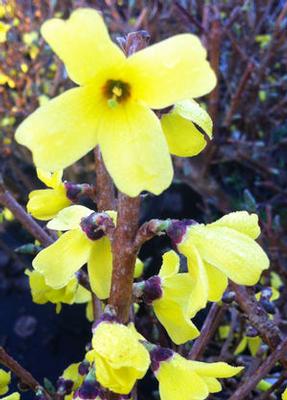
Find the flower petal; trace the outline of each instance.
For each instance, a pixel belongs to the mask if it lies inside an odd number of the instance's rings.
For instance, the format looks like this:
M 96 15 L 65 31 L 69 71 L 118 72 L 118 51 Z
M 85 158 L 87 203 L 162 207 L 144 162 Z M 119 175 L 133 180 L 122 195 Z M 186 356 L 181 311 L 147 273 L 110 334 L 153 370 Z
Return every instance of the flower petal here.
M 182 34 L 174 36 L 159 43 L 146 48 L 136 53 L 128 58 L 127 62 L 131 70 L 130 74 L 133 90 L 135 97 L 143 101 L 154 109 L 160 109 L 171 105 L 181 100 L 202 96 L 210 92 L 214 87 L 216 83 L 216 78 L 214 73 L 206 60 L 206 51 L 197 37 L 191 34 Z
M 181 116 L 174 110 L 172 112 L 163 116 L 161 120 L 162 128 L 166 138 L 169 148 L 170 153 L 181 157 L 185 157 L 194 156 L 200 153 L 205 147 L 207 143 L 205 139 L 203 134 L 198 130 L 192 122 L 186 119 Z
M 94 211 L 84 206 L 78 205 L 74 205 L 65 208 L 59 212 L 55 218 L 48 222 L 47 226 L 49 229 L 62 231 L 74 229 L 78 228 L 82 218 L 87 217 Z
M 238 211 L 227 214 L 218 220 L 206 226 L 224 226 L 235 230 L 243 234 L 247 235 L 253 239 L 257 239 L 260 234 L 260 228 L 258 224 L 258 217 L 255 213 L 251 214 L 245 211 Z
M 30 192 L 29 196 L 29 200 L 27 204 L 27 211 L 31 214 L 37 219 L 46 221 L 54 217 L 58 212 L 64 208 L 70 206 L 71 202 L 66 196 L 66 192 L 64 188 L 59 188 L 57 189 L 45 189 L 37 190 Z
M 45 278 L 46 284 L 56 289 L 60 288 L 66 285 L 77 271 L 87 262 L 89 255 L 92 243 L 80 229 L 75 229 L 65 233 L 54 243 L 40 252 L 35 258 L 32 263 L 35 270 L 36 270 L 43 274 Z
M 90 255 L 88 262 L 88 271 L 90 283 L 92 289 L 99 299 L 107 299 L 109 296 L 111 284 L 112 270 L 112 256 L 110 240 L 106 237 L 101 238 L 101 239 L 94 241 L 92 247 Z
M 176 103 L 174 109 L 177 113 L 184 118 L 189 120 L 195 123 L 207 134 L 210 139 L 212 138 L 212 133 L 213 123 L 211 118 L 205 109 L 198 104 L 197 102 L 192 99 L 187 99 L 189 100 L 184 100 Z
M 97 97 L 90 88 L 74 88 L 57 97 L 38 109 L 22 122 L 16 132 L 16 140 L 21 144 L 26 146 L 32 151 L 34 162 L 38 168 L 45 170 L 53 171 L 60 170 L 72 164 L 83 156 L 96 146 L 97 142 L 97 136 L 96 131 L 99 114 L 97 111 Z
M 269 260 L 262 248 L 252 239 L 248 236 L 241 233 L 235 230 L 225 227 L 194 225 L 189 230 L 190 239 L 197 249 L 204 260 L 220 270 L 225 274 L 233 281 L 239 284 L 246 285 L 255 285 L 258 281 L 263 270 L 269 268 Z
M 234 367 L 224 362 L 207 363 L 198 361 L 190 361 L 192 368 L 195 372 L 201 376 L 209 377 L 224 378 L 228 378 L 233 376 L 237 374 L 241 371 L 242 371 L 244 367 Z
M 162 261 L 162 265 L 161 267 L 158 275 L 162 278 L 167 278 L 167 277 L 175 275 L 179 270 L 180 264 L 180 259 L 179 257 L 175 251 L 171 250 L 163 254 Z
M 187 259 L 189 273 L 193 281 L 193 287 L 190 296 L 189 315 L 192 319 L 198 311 L 206 306 L 208 299 L 209 288 L 208 287 L 208 279 L 206 271 L 202 260 L 198 251 L 193 244 L 189 241 L 184 241 L 178 245 L 178 248 L 181 253 L 184 254 Z
M 63 171 L 62 170 L 56 171 L 53 173 L 37 168 L 37 175 L 38 177 L 47 187 L 54 188 L 58 187 L 62 182 Z
M 81 85 L 91 81 L 100 72 L 113 64 L 117 65 L 125 59 L 123 52 L 111 40 L 104 22 L 100 14 L 95 10 L 87 8 L 80 8 L 73 12 L 68 20 L 63 20 L 54 18 L 44 23 L 41 30 L 42 35 L 64 63 L 71 79 L 75 82 Z
M 217 302 L 221 300 L 223 294 L 227 287 L 228 283 L 228 279 L 226 275 L 218 269 L 207 263 L 204 263 L 205 269 L 207 274 L 208 282 L 208 300 L 213 302 Z
M 171 161 L 166 142 L 158 119 L 153 112 L 144 106 L 130 101 L 129 100 L 126 104 L 107 110 L 99 127 L 99 142 L 105 164 L 117 187 L 121 191 L 132 197 L 137 196 L 142 190 L 147 190 L 155 194 L 159 194 L 170 185 L 173 173 Z

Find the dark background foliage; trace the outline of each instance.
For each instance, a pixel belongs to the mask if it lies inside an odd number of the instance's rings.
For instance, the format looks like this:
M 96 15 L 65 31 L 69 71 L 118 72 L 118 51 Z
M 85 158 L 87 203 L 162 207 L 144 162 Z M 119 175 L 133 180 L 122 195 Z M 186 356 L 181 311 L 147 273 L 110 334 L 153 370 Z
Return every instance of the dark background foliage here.
M 67 17 L 75 7 L 92 6 L 102 11 L 114 40 L 119 36 L 135 30 L 147 30 L 150 34 L 152 43 L 178 33 L 193 32 L 200 36 L 209 53 L 209 59 L 218 77 L 218 84 L 215 90 L 202 101 L 206 105 L 214 123 L 214 138 L 198 158 L 174 159 L 175 175 L 173 186 L 159 197 L 145 195 L 143 202 L 142 221 L 152 218 L 183 217 L 207 222 L 231 211 L 245 209 L 259 214 L 262 231 L 261 242 L 271 258 L 271 268 L 264 277 L 264 285 L 270 285 L 270 272 L 277 272 L 282 280 L 281 295 L 275 306 L 275 320 L 283 333 L 286 329 L 287 317 L 284 299 L 287 293 L 286 241 L 287 165 L 287 94 L 286 53 L 287 43 L 286 25 L 287 2 L 282 0 L 232 0 L 208 1 L 201 0 L 161 1 L 135 0 L 117 1 L 20 0 L 7 2 L 13 5 L 13 12 L 0 20 L 11 25 L 6 42 L 0 45 L 0 76 L 5 73 L 14 83 L 0 83 L 0 173 L 5 185 L 19 202 L 25 205 L 29 191 L 42 186 L 36 177 L 30 154 L 14 142 L 15 127 L 40 104 L 72 86 L 61 63 L 38 34 L 42 22 L 53 15 Z M 14 249 L 33 240 L 19 224 L 2 218 L 0 229 L 0 345 L 4 345 L 8 351 L 40 380 L 47 376 L 53 383 L 68 363 L 78 361 L 83 357 L 85 345 L 90 339 L 90 328 L 81 306 L 65 306 L 60 315 L 55 315 L 54 305 L 37 305 L 32 303 L 24 269 L 31 264 L 31 257 L 17 254 Z M 231 325 L 231 333 L 226 340 L 220 341 L 218 334 L 210 343 L 204 360 L 222 360 L 246 364 L 251 372 L 266 357 L 266 348 L 252 358 L 247 350 L 240 356 L 234 356 L 234 350 L 248 328 L 248 322 L 235 306 L 230 305 L 222 318 L 222 323 Z M 159 269 L 162 251 L 170 244 L 162 238 L 155 238 L 144 247 L 141 254 L 146 263 L 146 277 L 154 273 Z M 94 157 L 90 154 L 65 172 L 65 178 L 72 181 L 94 183 Z M 142 307 L 139 312 L 139 328 L 153 339 L 165 344 L 169 342 L 163 329 L 156 325 L 150 311 Z M 152 398 L 151 392 L 157 389 L 149 375 L 141 385 L 144 398 Z M 237 383 L 229 379 L 224 390 L 217 398 L 228 398 Z M 283 374 L 278 366 L 272 370 L 268 379 L 272 382 Z M 250 399 L 263 398 L 258 389 L 250 395 Z M 198 325 L 203 323 L 205 312 L 198 317 Z M 152 332 L 148 327 L 151 322 L 155 325 Z M 274 398 L 278 398 L 283 385 Z

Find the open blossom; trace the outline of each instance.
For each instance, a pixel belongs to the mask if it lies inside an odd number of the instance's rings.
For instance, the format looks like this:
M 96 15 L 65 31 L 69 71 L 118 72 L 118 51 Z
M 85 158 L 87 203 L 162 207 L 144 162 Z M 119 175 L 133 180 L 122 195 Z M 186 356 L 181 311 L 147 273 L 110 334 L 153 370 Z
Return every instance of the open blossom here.
M 241 211 L 228 214 L 216 221 L 206 225 L 202 224 L 182 223 L 181 235 L 177 235 L 180 229 L 177 229 L 176 237 L 173 236 L 175 232 L 171 229 L 170 234 L 173 238 L 179 251 L 186 256 L 188 265 L 189 272 L 193 280 L 192 302 L 190 304 L 190 312 L 192 316 L 200 309 L 205 307 L 207 301 L 219 301 L 228 283 L 228 278 L 237 284 L 248 285 L 254 285 L 259 281 L 262 271 L 269 267 L 269 260 L 267 256 L 260 246 L 254 241 L 260 234 L 257 215 L 253 214 L 249 214 L 245 211 Z
M 7 34 L 11 27 L 9 26 L 11 25 L 5 24 L 6 23 L 0 21 L 0 43 L 2 43 L 6 42 L 7 38 Z
M 59 289 L 55 289 L 51 287 L 46 284 L 44 275 L 37 271 L 25 270 L 26 273 L 29 277 L 29 282 L 31 290 L 33 301 L 38 304 L 44 304 L 50 302 L 56 304 L 56 311 L 60 312 L 62 303 L 66 304 L 83 303 L 88 303 L 91 299 L 91 293 L 86 289 L 79 284 L 77 279 L 74 275 L 67 284 L 67 285 Z
M 159 120 L 152 109 L 161 109 L 172 105 L 179 101 L 204 95 L 214 88 L 216 81 L 215 75 L 206 59 L 206 52 L 197 37 L 191 34 L 181 34 L 139 51 L 127 57 L 120 48 L 111 41 L 102 18 L 97 11 L 88 8 L 75 10 L 68 20 L 52 19 L 43 24 L 42 35 L 65 64 L 69 77 L 80 86 L 69 90 L 38 109 L 20 125 L 16 133 L 16 140 L 31 149 L 36 167 L 51 171 L 62 169 L 75 162 L 99 144 L 105 164 L 117 187 L 130 196 L 137 196 L 143 189 L 158 194 L 170 185 L 173 173 L 167 142 Z M 182 131 L 174 141 L 188 140 Z M 187 136 L 191 133 L 186 131 Z
M 49 187 L 49 189 L 45 189 L 35 190 L 29 193 L 29 200 L 27 204 L 27 211 L 31 214 L 36 218 L 40 220 L 48 220 L 56 216 L 58 212 L 64 208 L 69 206 L 72 202 L 68 199 L 65 186 L 62 180 L 63 171 L 58 171 L 51 173 L 38 169 L 37 170 L 37 174 L 39 179 Z
M 158 276 L 153 277 L 145 282 L 144 297 L 147 302 L 152 304 L 155 313 L 160 322 L 164 326 L 174 343 L 181 344 L 198 336 L 199 332 L 195 325 L 191 322 L 189 312 L 193 282 L 189 273 L 178 273 L 180 264 L 179 256 L 173 251 L 169 251 L 163 255 L 163 262 Z
M 73 205 L 64 209 L 53 219 L 46 225 L 51 229 L 65 231 L 56 242 L 43 250 L 34 258 L 33 263 L 34 269 L 42 274 L 45 278 L 46 283 L 54 289 L 60 289 L 67 285 L 76 272 L 87 262 L 90 284 L 92 289 L 97 296 L 101 299 L 108 298 L 110 289 L 112 268 L 112 257 L 110 240 L 100 231 L 94 232 L 95 227 L 92 220 L 94 211 L 86 207 L 78 205 Z M 111 211 L 110 215 L 116 214 Z
M 210 393 L 220 392 L 222 388 L 218 378 L 226 378 L 231 377 L 239 373 L 244 368 L 231 366 L 224 362 L 208 363 L 188 360 L 169 349 L 157 348 L 151 352 L 152 368 L 159 383 L 160 400 L 203 400 L 207 398 Z
M 103 321 L 98 324 L 94 330 L 93 334 L 92 345 L 93 348 L 87 355 L 88 360 L 95 362 L 96 377 L 98 382 L 104 387 L 116 393 L 123 394 L 129 394 L 137 380 L 143 378 L 149 368 L 150 362 L 149 354 L 145 347 L 138 341 L 142 338 L 132 325 L 128 326 L 114 322 L 109 322 Z

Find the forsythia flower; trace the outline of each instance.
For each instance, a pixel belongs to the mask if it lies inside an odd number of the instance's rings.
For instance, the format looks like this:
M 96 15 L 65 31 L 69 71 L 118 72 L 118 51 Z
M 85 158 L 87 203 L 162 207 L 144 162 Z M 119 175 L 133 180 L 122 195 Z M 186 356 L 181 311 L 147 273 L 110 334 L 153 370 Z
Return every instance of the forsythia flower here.
M 36 218 L 40 220 L 48 220 L 56 216 L 59 211 L 71 204 L 71 201 L 68 199 L 65 186 L 61 179 L 63 172 L 59 171 L 52 173 L 52 174 L 39 169 L 37 169 L 37 174 L 39 179 L 51 189 L 44 189 L 31 191 L 29 195 L 29 200 L 27 204 L 27 211 L 31 214 Z
M 283 393 L 282 396 L 282 400 L 287 400 L 287 388 L 286 388 Z
M 150 360 L 149 353 L 139 341 L 142 337 L 138 334 L 133 326 L 128 327 L 122 324 L 103 321 L 94 329 L 92 343 L 93 349 L 87 355 L 88 361 L 95 361 L 96 375 L 97 381 L 103 386 L 116 393 L 123 394 L 129 394 L 133 387 L 137 379 L 141 379 L 145 375 L 150 364 Z
M 223 362 L 209 363 L 188 360 L 169 349 L 157 349 L 151 352 L 152 368 L 159 383 L 160 400 L 202 400 L 207 398 L 210 393 L 215 393 L 222 390 L 221 385 L 217 378 L 226 378 L 234 376 L 242 370 L 242 367 L 233 367 Z
M 207 143 L 205 137 L 195 125 L 194 122 L 203 130 L 210 139 L 212 138 L 212 130 L 213 124 L 211 119 L 207 112 L 197 103 L 191 99 L 189 100 L 184 100 L 175 104 L 170 113 L 164 114 L 161 120 L 162 129 L 166 137 L 170 153 L 182 157 L 194 156 L 198 154 L 203 150 Z
M 153 277 L 145 282 L 144 293 L 144 298 L 147 303 L 151 303 L 155 313 L 160 322 L 164 326 L 174 343 L 181 344 L 198 336 L 199 332 L 195 326 L 190 320 L 189 312 L 193 282 L 189 273 L 178 273 L 180 264 L 178 255 L 173 251 L 169 251 L 163 255 L 163 263 L 158 276 Z
M 258 281 L 263 270 L 269 268 L 269 261 L 267 256 L 260 246 L 254 241 L 260 234 L 257 215 L 253 214 L 249 214 L 245 211 L 231 213 L 210 224 L 185 224 L 181 236 L 174 238 L 178 249 L 187 259 L 189 272 L 193 280 L 192 300 L 190 311 L 191 316 L 206 305 L 207 301 L 219 301 L 228 283 L 228 278 L 236 283 L 244 285 L 255 285 Z M 172 238 L 172 232 L 170 234 Z
M 8 76 L 7 75 L 0 72 L 0 85 L 3 85 L 8 84 L 8 86 L 12 89 L 16 88 L 14 87 L 16 86 L 14 81 Z
M 33 301 L 38 304 L 44 304 L 50 302 L 56 304 L 56 311 L 60 313 L 61 307 L 61 303 L 69 304 L 78 303 L 88 303 L 91 299 L 91 293 L 79 284 L 75 276 L 71 278 L 67 285 L 59 289 L 55 289 L 51 287 L 46 284 L 45 279 L 43 275 L 37 271 L 26 270 L 26 273 L 29 277 L 29 282 L 31 290 Z
M 10 25 L 6 24 L 5 23 L 0 21 L 0 43 L 2 43 L 6 42 L 7 38 L 7 33 L 10 29 Z
M 48 223 L 48 228 L 56 230 L 68 231 L 59 237 L 57 241 L 40 252 L 33 261 L 33 265 L 34 269 L 44 275 L 46 284 L 55 289 L 60 289 L 67 285 L 76 272 L 87 262 L 90 282 L 92 289 L 100 299 L 108 298 L 110 289 L 112 269 L 112 260 L 111 245 L 109 239 L 105 236 L 99 236 L 99 232 L 93 233 L 93 223 L 88 218 L 93 216 L 94 212 L 88 208 L 78 205 L 74 205 L 60 211 L 57 216 Z M 85 227 L 82 221 L 86 222 Z M 111 211 L 110 214 L 115 214 Z
M 11 380 L 11 373 L 9 372 L 3 371 L 5 370 L 0 369 L 0 395 L 2 395 L 8 392 L 9 387 L 8 386 Z
M 216 81 L 215 75 L 206 60 L 206 51 L 197 37 L 191 34 L 181 34 L 139 51 L 127 57 L 111 40 L 102 18 L 96 10 L 88 9 L 77 9 L 68 20 L 52 19 L 42 25 L 42 34 L 52 48 L 64 62 L 70 77 L 79 87 L 71 89 L 37 110 L 21 124 L 16 133 L 16 140 L 31 149 L 36 167 L 51 171 L 62 169 L 75 162 L 99 144 L 105 164 L 117 187 L 130 196 L 137 196 L 143 189 L 158 194 L 170 185 L 172 177 L 172 166 L 167 144 L 159 119 L 151 109 L 161 109 L 172 105 L 179 101 L 204 95 L 214 88 Z M 183 140 L 182 133 L 177 140 Z

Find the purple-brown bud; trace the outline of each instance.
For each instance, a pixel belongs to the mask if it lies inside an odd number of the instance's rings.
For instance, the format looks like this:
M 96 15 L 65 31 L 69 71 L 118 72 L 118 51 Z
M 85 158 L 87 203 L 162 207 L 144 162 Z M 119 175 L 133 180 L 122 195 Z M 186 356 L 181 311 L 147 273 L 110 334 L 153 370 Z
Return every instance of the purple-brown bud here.
M 151 305 L 153 301 L 161 298 L 162 296 L 161 280 L 159 276 L 153 276 L 146 281 L 145 280 L 143 291 L 143 299 L 145 303 Z
M 169 359 L 173 356 L 174 352 L 170 349 L 169 348 L 165 348 L 158 346 L 157 346 L 153 348 L 150 353 L 151 363 L 151 368 L 153 372 L 156 372 L 158 369 L 160 365 L 160 362 L 165 361 Z
M 182 241 L 187 229 L 189 226 L 197 224 L 197 222 L 191 219 L 184 219 L 182 220 L 172 220 L 171 223 L 166 232 L 172 241 L 174 245 L 177 245 Z

